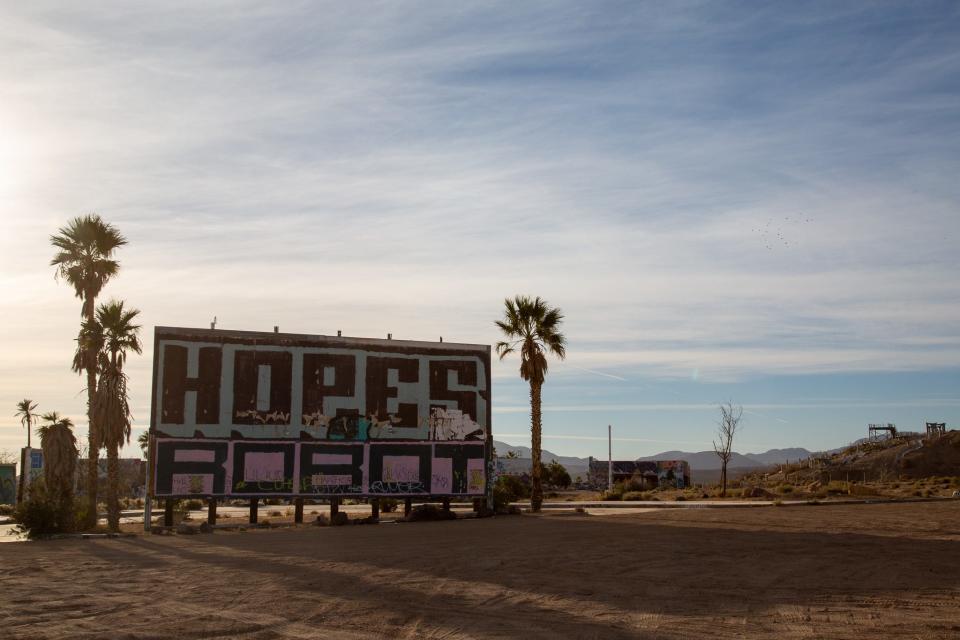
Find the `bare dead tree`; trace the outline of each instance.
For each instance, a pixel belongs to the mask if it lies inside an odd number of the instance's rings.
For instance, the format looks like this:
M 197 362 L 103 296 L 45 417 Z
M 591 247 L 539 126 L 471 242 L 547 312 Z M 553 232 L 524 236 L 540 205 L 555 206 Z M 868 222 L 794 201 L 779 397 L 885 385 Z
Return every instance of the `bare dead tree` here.
M 713 444 L 715 452 L 721 460 L 721 482 L 722 486 L 721 497 L 726 497 L 727 479 L 727 467 L 733 453 L 732 448 L 734 437 L 739 425 L 743 411 L 742 406 L 734 406 L 730 402 L 719 406 L 721 413 L 721 419 L 718 423 L 718 429 L 717 433 L 719 442 L 715 440 Z

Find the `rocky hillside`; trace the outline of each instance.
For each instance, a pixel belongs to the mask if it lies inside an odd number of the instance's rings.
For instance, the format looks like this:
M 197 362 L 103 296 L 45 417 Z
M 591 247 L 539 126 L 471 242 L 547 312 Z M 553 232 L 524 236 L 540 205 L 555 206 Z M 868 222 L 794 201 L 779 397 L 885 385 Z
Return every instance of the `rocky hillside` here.
M 884 482 L 902 479 L 914 479 L 938 476 L 944 477 L 960 476 L 960 431 L 949 431 L 941 438 L 929 441 L 919 437 L 902 437 L 870 442 L 861 442 L 836 452 L 812 456 L 797 463 L 786 464 L 771 472 L 753 475 L 755 480 L 780 481 L 801 484 L 815 482 L 826 483 L 838 480 L 864 482 Z

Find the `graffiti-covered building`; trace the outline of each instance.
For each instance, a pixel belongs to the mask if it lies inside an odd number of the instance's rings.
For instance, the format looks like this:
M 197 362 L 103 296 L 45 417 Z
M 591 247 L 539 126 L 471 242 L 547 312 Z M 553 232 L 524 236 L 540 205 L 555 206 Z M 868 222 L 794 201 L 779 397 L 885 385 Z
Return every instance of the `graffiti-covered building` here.
M 684 488 L 690 485 L 690 467 L 686 460 L 670 460 L 632 461 L 612 461 L 614 482 L 626 481 L 636 477 L 644 482 L 644 487 L 650 489 L 663 486 Z M 588 478 L 592 487 L 600 489 L 607 487 L 609 465 L 608 461 L 597 460 L 591 457 L 589 461 Z

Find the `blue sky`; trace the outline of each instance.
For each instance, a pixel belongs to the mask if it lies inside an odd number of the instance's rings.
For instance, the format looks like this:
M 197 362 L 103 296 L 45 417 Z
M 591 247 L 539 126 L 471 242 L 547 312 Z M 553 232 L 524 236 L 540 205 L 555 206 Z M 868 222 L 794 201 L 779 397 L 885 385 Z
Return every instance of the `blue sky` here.
M 25 394 L 85 425 L 82 380 L 68 371 L 79 308 L 68 289 L 51 278 L 47 237 L 73 215 L 97 210 L 129 236 L 122 275 L 105 291 L 143 310 L 144 325 L 206 326 L 215 314 L 224 328 L 377 336 L 492 343 L 502 298 L 517 293 L 539 294 L 565 310 L 570 358 L 553 366 L 545 391 L 545 447 L 560 454 L 603 455 L 606 424 L 614 423 L 622 457 L 709 447 L 718 402 L 730 400 L 746 408 L 742 451 L 778 446 L 835 447 L 864 435 L 869 422 L 890 421 L 916 429 L 927 419 L 960 423 L 960 296 L 956 281 L 960 224 L 960 7 L 955 3 L 450 3 L 98 3 L 83 5 L 31 2 L 0 8 L 0 250 L 0 407 L 0 449 L 14 450 L 23 438 L 12 407 Z M 505 441 L 524 443 L 526 392 L 510 362 L 494 367 L 494 434 Z M 130 362 L 137 429 L 147 425 L 150 357 Z

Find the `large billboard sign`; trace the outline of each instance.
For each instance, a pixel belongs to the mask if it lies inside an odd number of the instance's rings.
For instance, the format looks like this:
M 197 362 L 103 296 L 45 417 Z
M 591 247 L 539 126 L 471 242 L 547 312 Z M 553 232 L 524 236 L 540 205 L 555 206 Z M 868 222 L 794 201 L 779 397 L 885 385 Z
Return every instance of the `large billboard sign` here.
M 490 425 L 490 347 L 479 345 L 159 327 L 155 329 L 153 392 L 151 419 L 154 495 L 161 497 L 217 496 L 232 497 L 282 496 L 293 497 L 366 496 L 480 496 L 486 494 L 492 448 Z

